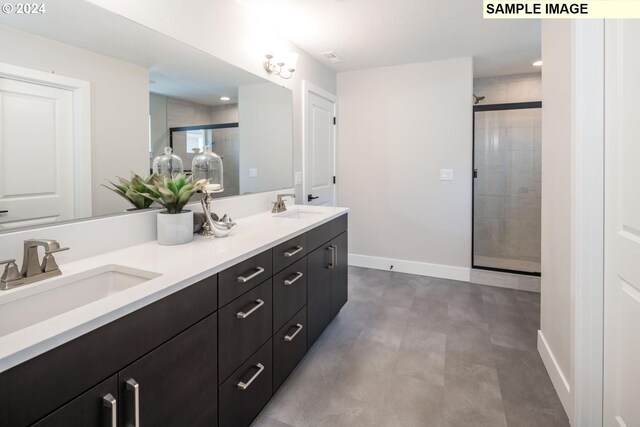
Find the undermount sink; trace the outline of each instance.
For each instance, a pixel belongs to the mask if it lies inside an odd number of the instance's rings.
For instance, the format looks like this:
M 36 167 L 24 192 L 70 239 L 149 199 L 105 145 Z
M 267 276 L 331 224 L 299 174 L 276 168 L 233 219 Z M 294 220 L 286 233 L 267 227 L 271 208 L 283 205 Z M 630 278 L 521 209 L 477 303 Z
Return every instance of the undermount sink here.
M 110 296 L 160 276 L 160 274 L 118 265 L 108 265 L 67 276 L 61 276 L 55 279 L 51 279 L 42 284 L 42 289 L 32 293 L 28 292 L 29 287 L 37 284 L 26 285 L 21 290 L 27 291 L 16 294 L 0 295 L 0 337 L 7 335 L 96 301 Z M 20 298 L 21 293 L 26 294 Z
M 287 211 L 274 215 L 274 216 L 280 218 L 304 219 L 313 219 L 318 218 L 318 215 L 322 215 L 324 212 L 311 211 L 297 209 L 293 210 Z

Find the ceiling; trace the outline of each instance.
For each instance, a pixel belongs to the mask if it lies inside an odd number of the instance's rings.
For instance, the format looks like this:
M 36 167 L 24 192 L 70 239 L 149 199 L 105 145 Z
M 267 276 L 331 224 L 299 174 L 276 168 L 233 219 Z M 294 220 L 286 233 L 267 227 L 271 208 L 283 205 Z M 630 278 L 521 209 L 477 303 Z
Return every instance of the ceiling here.
M 236 0 L 252 12 L 265 19 L 291 41 L 328 66 L 338 72 L 467 56 L 474 57 L 474 76 L 483 77 L 540 71 L 530 64 L 540 58 L 540 20 L 486 20 L 482 18 L 482 0 Z M 343 59 L 344 63 L 332 64 L 320 54 L 328 51 L 334 51 Z

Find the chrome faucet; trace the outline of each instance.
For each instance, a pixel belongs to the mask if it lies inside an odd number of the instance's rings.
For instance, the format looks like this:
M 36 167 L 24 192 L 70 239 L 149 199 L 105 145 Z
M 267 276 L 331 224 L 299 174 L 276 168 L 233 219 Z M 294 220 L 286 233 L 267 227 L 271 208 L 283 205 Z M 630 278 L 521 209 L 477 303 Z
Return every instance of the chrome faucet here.
M 280 194 L 278 195 L 277 196 L 277 201 L 275 202 L 271 212 L 274 213 L 279 213 L 283 212 L 287 210 L 286 205 L 284 199 L 286 197 L 290 197 L 295 198 L 295 194 Z
M 54 240 L 45 240 L 31 239 L 24 242 L 24 252 L 22 268 L 20 271 L 15 263 L 15 259 L 0 261 L 0 265 L 6 264 L 4 272 L 0 279 L 0 290 L 8 290 L 23 285 L 35 282 L 62 274 L 52 254 L 67 250 L 70 248 L 61 248 L 58 242 Z M 42 262 L 39 261 L 38 250 L 39 245 L 44 247 L 45 253 Z

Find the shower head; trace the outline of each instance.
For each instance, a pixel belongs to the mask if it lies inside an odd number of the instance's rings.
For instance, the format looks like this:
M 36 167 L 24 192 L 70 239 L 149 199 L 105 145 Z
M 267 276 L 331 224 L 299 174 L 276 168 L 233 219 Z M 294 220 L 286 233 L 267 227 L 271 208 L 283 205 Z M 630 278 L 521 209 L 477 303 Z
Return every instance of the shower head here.
M 474 105 L 476 105 L 478 104 L 485 99 L 485 96 L 477 96 L 474 94 L 473 93 L 474 101 Z

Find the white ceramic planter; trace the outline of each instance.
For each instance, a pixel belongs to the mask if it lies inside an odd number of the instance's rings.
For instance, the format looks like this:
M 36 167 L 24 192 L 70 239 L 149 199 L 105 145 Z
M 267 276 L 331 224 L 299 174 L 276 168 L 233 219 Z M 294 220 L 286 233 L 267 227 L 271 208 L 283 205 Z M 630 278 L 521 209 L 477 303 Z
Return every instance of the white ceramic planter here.
M 179 214 L 169 214 L 165 211 L 157 213 L 157 237 L 159 245 L 176 245 L 188 243 L 193 240 L 193 212 L 184 210 Z

